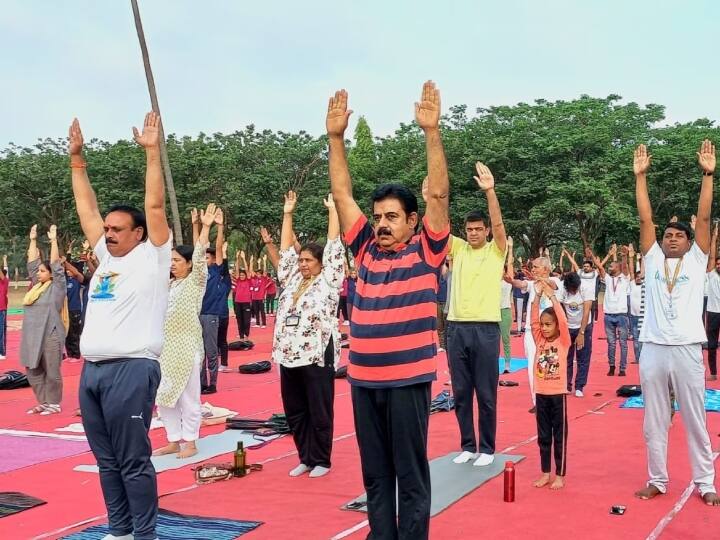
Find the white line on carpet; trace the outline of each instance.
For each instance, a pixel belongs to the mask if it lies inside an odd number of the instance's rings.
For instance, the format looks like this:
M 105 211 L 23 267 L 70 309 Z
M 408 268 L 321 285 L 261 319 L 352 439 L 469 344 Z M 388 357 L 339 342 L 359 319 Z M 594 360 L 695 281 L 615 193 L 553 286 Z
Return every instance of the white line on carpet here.
M 691 481 L 687 488 L 683 492 L 679 499 L 666 515 L 662 518 L 646 538 L 646 540 L 657 540 L 663 531 L 677 515 L 682 509 L 691 496 L 695 489 L 695 484 Z M 713 462 L 718 458 L 719 453 L 715 452 L 713 455 Z
M 0 435 L 8 435 L 24 437 L 37 437 L 57 439 L 72 441 L 86 442 L 87 440 L 86 436 L 76 435 L 69 435 L 63 434 L 28 431 L 5 429 L 0 429 Z

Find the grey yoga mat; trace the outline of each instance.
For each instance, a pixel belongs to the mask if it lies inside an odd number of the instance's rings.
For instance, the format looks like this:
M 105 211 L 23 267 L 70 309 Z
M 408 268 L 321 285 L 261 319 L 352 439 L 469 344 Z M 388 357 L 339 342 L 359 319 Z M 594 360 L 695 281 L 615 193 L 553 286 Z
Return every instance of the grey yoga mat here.
M 460 453 L 455 452 L 430 460 L 430 470 L 432 491 L 430 516 L 436 515 L 489 480 L 502 473 L 506 461 L 517 463 L 525 458 L 524 456 L 516 455 L 496 454 L 493 464 L 482 467 L 475 467 L 472 461 L 465 464 L 456 464 L 451 461 Z M 342 509 L 363 512 L 367 512 L 366 499 L 365 493 L 343 506 Z M 499 492 L 498 497 L 502 496 Z
M 245 448 L 251 448 L 265 443 L 279 437 L 279 434 L 268 437 L 256 437 L 250 432 L 239 430 L 226 430 L 222 432 L 202 438 L 197 441 L 198 454 L 189 459 L 178 459 L 175 454 L 153 457 L 151 459 L 157 473 L 168 470 L 181 468 L 188 465 L 203 462 L 220 455 L 232 452 L 236 449 L 239 441 L 243 442 Z M 74 468 L 74 471 L 99 473 L 98 465 L 79 465 Z

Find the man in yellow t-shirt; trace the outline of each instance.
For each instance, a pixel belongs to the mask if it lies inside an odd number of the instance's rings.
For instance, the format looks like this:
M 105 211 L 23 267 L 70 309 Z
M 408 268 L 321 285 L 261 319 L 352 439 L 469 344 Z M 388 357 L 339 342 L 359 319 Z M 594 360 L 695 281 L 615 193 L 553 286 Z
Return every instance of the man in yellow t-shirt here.
M 455 410 L 460 430 L 462 451 L 454 460 L 455 464 L 466 463 L 474 459 L 474 466 L 486 466 L 493 462 L 495 449 L 497 392 L 499 368 L 501 282 L 506 254 L 506 236 L 499 204 L 494 188 L 494 178 L 488 167 L 478 162 L 476 181 L 487 197 L 489 217 L 475 210 L 465 217 L 466 241 L 451 235 L 450 252 L 454 266 L 450 291 L 447 336 L 448 359 L 455 402 Z M 473 416 L 473 394 L 477 395 L 479 414 L 479 441 L 476 437 Z M 492 230 L 493 241 L 486 240 Z

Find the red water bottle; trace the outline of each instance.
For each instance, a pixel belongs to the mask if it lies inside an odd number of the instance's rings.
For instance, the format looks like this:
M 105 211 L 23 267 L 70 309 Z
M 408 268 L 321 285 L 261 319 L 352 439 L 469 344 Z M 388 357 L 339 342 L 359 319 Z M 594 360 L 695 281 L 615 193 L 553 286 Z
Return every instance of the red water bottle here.
M 514 502 L 515 498 L 515 474 L 514 463 L 511 461 L 506 461 L 504 469 L 504 502 Z

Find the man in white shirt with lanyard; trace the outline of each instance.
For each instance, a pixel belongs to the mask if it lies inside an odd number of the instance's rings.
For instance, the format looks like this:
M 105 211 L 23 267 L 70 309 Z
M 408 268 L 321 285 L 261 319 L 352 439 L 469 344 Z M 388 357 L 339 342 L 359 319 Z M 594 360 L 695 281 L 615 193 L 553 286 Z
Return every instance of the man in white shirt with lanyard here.
M 126 205 L 113 206 L 103 220 L 86 171 L 86 164 L 82 155 L 83 139 L 77 119 L 70 128 L 69 147 L 73 192 L 81 226 L 100 263 L 91 280 L 85 327 L 80 346 L 85 361 L 80 381 L 79 398 L 85 432 L 99 468 L 100 481 L 107 509 L 110 533 L 103 540 L 155 540 L 158 503 L 156 476 L 151 460 L 151 445 L 148 435 L 156 393 L 160 380 L 159 356 L 163 345 L 163 326 L 167 305 L 172 243 L 165 212 L 165 196 L 159 149 L 160 117 L 152 112 L 146 115 L 142 134 L 133 128 L 135 140 L 146 152 L 145 213 Z
M 627 356 L 628 356 L 627 343 L 629 327 L 628 308 L 628 299 L 630 283 L 627 260 L 628 248 L 624 245 L 621 251 L 621 262 L 611 261 L 607 273 L 602 263 L 597 256 L 595 261 L 600 277 L 604 282 L 606 286 L 603 305 L 605 330 L 608 343 L 608 359 L 609 367 L 608 376 L 615 376 L 616 358 L 616 343 L 620 342 L 620 368 L 618 376 L 626 376 Z M 616 245 L 612 246 L 610 254 L 614 256 L 616 251 Z
M 713 175 L 716 163 L 715 148 L 708 139 L 702 143 L 698 158 L 703 174 L 698 208 L 694 244 L 692 229 L 683 223 L 670 223 L 664 228 L 661 245 L 657 242 L 646 178 L 651 159 L 644 145 L 637 147 L 634 157 L 634 171 L 636 178 L 636 195 L 640 226 L 640 243 L 646 271 L 646 309 L 640 339 L 643 344 L 640 363 L 640 378 L 644 399 L 644 434 L 647 448 L 649 480 L 646 487 L 634 493 L 639 499 L 649 499 L 666 492 L 668 482 L 667 461 L 668 432 L 671 421 L 671 406 L 668 387 L 672 386 L 679 405 L 685 428 L 694 484 L 707 505 L 720 506 L 714 483 L 713 453 L 706 425 L 704 365 L 701 345 L 705 338 L 702 318 L 704 281 L 711 240 L 710 222 L 713 193 Z

